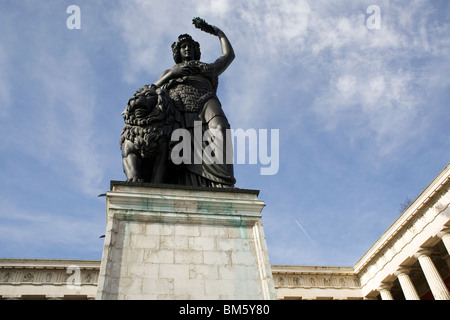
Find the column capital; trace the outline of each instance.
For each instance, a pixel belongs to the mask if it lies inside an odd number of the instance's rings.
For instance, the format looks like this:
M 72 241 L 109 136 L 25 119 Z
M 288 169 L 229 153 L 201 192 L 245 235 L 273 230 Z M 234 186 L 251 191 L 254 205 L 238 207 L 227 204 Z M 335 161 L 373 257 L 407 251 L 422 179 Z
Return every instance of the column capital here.
M 377 289 L 381 296 L 382 300 L 394 300 L 392 295 L 390 291 L 391 287 L 392 287 L 393 283 L 381 283 Z
M 448 236 L 450 236 L 450 227 L 446 227 L 438 233 L 437 236 L 442 239 Z
M 409 274 L 411 270 L 411 268 L 409 267 L 399 267 L 395 273 L 394 271 L 394 275 L 398 277 L 398 276 L 402 274 L 409 275 Z
M 388 291 L 392 288 L 393 284 L 394 283 L 382 283 L 378 286 L 377 291 L 382 292 L 380 291 L 388 290 Z
M 432 252 L 432 249 L 430 248 L 420 248 L 414 255 L 414 257 L 418 259 L 419 258 L 422 256 L 430 256 Z

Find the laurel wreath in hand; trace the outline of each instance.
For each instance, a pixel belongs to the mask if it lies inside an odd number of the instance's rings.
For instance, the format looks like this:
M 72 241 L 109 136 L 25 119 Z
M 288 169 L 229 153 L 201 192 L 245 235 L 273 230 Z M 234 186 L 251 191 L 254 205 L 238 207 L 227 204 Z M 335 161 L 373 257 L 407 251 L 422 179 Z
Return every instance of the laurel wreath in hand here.
M 209 24 L 204 20 L 198 17 L 192 19 L 192 21 L 196 28 L 197 28 L 205 32 L 209 33 L 213 35 L 217 35 L 217 29 L 213 26 Z

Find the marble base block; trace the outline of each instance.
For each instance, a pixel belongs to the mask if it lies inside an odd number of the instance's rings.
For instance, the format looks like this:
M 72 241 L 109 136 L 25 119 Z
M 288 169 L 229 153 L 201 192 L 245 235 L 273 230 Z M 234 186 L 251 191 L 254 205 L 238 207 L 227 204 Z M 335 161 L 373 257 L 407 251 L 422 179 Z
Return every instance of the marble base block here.
M 222 299 L 238 300 L 275 299 L 275 292 L 261 217 L 264 202 L 258 199 L 258 190 L 199 188 L 118 182 L 113 182 L 106 196 L 107 210 L 107 228 L 98 284 L 97 299 L 183 299 L 187 300 Z

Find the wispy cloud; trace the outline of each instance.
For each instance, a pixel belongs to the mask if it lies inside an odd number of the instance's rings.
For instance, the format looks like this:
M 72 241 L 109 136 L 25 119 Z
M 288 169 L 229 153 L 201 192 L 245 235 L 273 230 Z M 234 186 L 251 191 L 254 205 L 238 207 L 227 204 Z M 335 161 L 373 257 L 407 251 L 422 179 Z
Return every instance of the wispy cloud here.
M 319 117 L 327 130 L 347 132 L 348 138 L 352 137 L 373 143 L 379 156 L 392 155 L 400 147 L 418 135 L 429 125 L 420 120 L 421 110 L 426 102 L 423 92 L 432 88 L 431 84 L 424 81 L 431 72 L 425 65 L 417 67 L 417 61 L 423 57 L 448 59 L 441 53 L 449 50 L 448 42 L 442 28 L 435 25 L 425 2 L 421 1 L 396 5 L 385 3 L 382 7 L 382 30 L 369 30 L 365 25 L 364 6 L 354 11 L 347 11 L 346 15 L 324 15 L 321 9 L 312 10 L 314 24 L 309 25 L 314 37 L 308 37 L 306 44 L 312 51 L 305 50 L 305 61 L 310 62 L 315 72 L 321 72 L 328 81 L 323 82 L 315 94 L 313 109 Z M 332 4 L 338 7 L 345 7 L 349 4 L 345 1 L 342 5 Z M 434 42 L 429 42 L 430 35 L 434 35 Z M 445 78 L 444 74 L 440 71 L 439 78 Z
M 102 223 L 99 223 L 99 217 L 92 217 L 80 216 L 72 217 L 36 210 L 27 212 L 8 202 L 6 199 L 0 198 L 0 218 L 2 222 L 0 226 L 0 243 L 4 244 L 1 249 L 2 258 L 15 257 L 38 257 L 37 252 L 44 252 L 48 255 L 41 258 L 80 258 L 89 256 L 92 259 L 98 259 L 101 252 L 101 246 L 98 239 L 102 232 Z M 63 253 L 59 252 L 62 248 Z

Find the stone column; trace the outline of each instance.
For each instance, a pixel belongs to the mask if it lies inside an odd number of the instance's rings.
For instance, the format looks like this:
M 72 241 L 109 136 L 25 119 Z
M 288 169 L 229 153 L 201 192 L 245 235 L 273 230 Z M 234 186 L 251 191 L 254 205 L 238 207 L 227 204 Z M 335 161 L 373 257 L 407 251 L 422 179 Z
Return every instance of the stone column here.
M 420 249 L 415 256 L 418 260 L 420 264 L 428 284 L 430 288 L 435 300 L 450 300 L 450 294 L 443 280 L 435 266 L 430 256 L 432 250 L 424 249 Z
M 390 291 L 389 292 L 390 288 L 391 290 L 392 284 L 388 284 L 382 283 L 378 289 L 378 290 L 380 293 L 382 300 L 394 300 L 392 295 Z
M 406 300 L 420 300 L 420 298 L 409 276 L 409 269 L 405 268 L 400 268 L 395 274 L 398 278 L 399 281 Z

